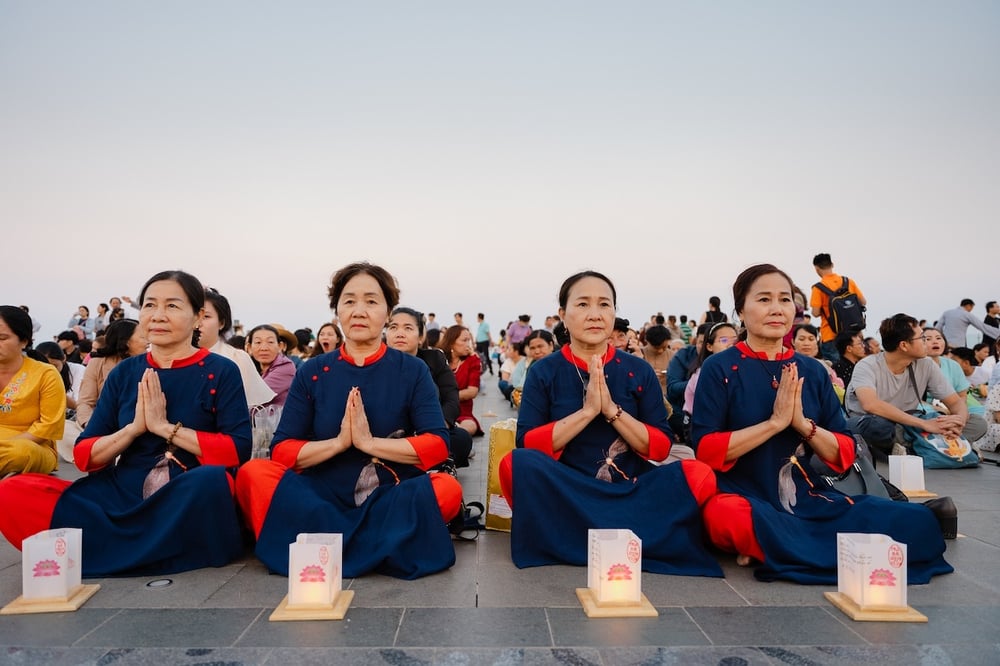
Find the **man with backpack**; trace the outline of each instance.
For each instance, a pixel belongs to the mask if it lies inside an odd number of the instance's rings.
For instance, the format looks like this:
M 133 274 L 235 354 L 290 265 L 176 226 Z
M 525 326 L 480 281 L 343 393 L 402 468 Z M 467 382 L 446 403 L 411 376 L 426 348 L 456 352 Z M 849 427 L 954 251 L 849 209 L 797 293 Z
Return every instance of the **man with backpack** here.
M 855 282 L 834 272 L 834 268 L 830 253 L 819 253 L 813 259 L 813 264 L 820 281 L 813 285 L 810 300 L 811 314 L 821 318 L 820 335 L 821 339 L 820 350 L 822 357 L 832 362 L 839 361 L 839 356 L 834 342 L 837 335 L 844 331 L 862 331 L 865 326 L 865 308 L 867 301 Z

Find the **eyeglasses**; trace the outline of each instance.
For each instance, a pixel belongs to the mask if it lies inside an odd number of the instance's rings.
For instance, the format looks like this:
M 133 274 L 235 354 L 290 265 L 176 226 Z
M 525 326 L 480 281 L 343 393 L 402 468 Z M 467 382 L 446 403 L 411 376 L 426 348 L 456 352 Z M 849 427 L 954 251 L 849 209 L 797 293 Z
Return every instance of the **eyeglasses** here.
M 716 338 L 715 343 L 727 344 L 731 341 L 735 341 L 737 339 L 732 336 L 721 336 Z
M 925 342 L 928 340 L 927 336 L 922 335 L 920 336 L 916 336 L 912 338 L 905 340 L 908 342 L 914 342 L 918 340 Z

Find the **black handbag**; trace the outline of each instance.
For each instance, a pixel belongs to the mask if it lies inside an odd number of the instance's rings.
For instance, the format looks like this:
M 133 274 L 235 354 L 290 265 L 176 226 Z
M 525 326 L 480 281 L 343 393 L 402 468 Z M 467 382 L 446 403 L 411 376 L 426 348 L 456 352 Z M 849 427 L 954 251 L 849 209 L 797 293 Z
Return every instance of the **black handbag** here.
M 866 494 L 896 501 L 908 501 L 904 493 L 878 474 L 871 459 L 867 444 L 859 435 L 854 435 L 856 450 L 856 457 L 854 463 L 843 473 L 839 474 L 827 465 L 819 456 L 814 454 L 810 460 L 811 467 L 822 479 L 832 487 L 849 496 L 861 495 Z

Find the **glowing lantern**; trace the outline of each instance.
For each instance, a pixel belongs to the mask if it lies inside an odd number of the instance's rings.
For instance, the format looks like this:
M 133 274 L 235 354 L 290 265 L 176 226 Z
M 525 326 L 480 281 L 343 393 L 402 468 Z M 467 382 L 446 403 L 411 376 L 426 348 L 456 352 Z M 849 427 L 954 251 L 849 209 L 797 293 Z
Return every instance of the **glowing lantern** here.
M 584 607 L 586 614 L 591 617 L 640 616 L 657 616 L 657 612 L 641 592 L 641 540 L 628 529 L 590 529 L 588 533 L 589 545 L 588 588 L 577 588 L 577 595 Z
M 82 530 L 76 527 L 42 531 L 22 541 L 22 596 L 4 608 L 0 613 L 8 614 L 75 611 L 99 589 L 100 585 L 82 585 L 81 577 Z
M 926 622 L 927 618 L 907 605 L 907 546 L 881 534 L 839 533 L 838 538 L 838 593 L 825 592 L 827 598 L 854 620 L 897 621 Z
M 342 591 L 342 534 L 308 534 L 298 534 L 296 541 L 289 546 L 289 593 L 268 619 L 272 621 L 330 619 L 343 619 L 353 597 L 353 591 Z

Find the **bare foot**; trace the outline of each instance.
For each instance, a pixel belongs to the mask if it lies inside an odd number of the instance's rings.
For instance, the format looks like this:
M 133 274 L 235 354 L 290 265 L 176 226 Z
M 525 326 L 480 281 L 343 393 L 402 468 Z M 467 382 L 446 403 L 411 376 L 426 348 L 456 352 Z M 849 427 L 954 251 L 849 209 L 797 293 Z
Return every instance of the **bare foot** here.
M 736 562 L 738 566 L 742 567 L 746 567 L 750 565 L 752 561 L 751 556 L 739 554 L 741 555 L 737 555 Z

